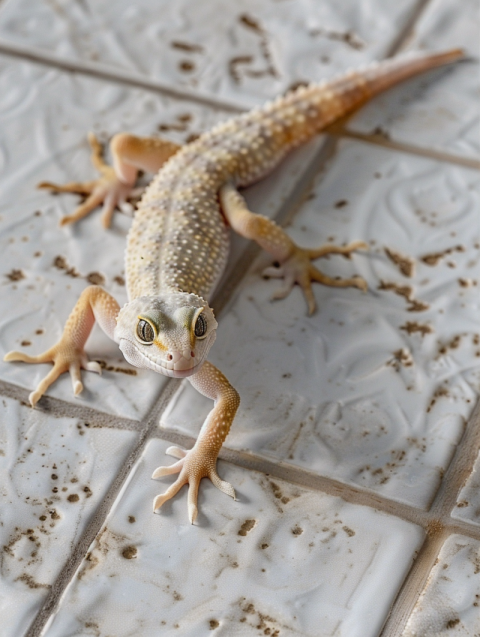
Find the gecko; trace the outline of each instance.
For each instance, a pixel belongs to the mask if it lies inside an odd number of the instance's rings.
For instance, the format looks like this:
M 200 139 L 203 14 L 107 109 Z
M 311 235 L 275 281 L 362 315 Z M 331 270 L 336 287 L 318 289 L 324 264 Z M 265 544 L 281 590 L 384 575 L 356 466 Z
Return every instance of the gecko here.
M 100 142 L 91 133 L 92 162 L 101 174 L 99 179 L 87 182 L 71 182 L 64 185 L 43 182 L 38 186 L 56 191 L 86 194 L 86 200 L 71 214 L 62 218 L 61 225 L 77 222 L 103 203 L 102 224 L 109 228 L 115 208 L 123 206 L 134 191 L 139 170 L 156 174 L 139 201 L 127 239 L 125 266 L 128 301 L 121 309 L 116 299 L 101 287 L 93 284 L 82 292 L 64 327 L 60 340 L 45 352 L 33 357 L 15 350 L 6 354 L 4 360 L 31 363 L 53 363 L 53 367 L 28 397 L 33 407 L 60 375 L 69 370 L 75 396 L 83 390 L 81 369 L 101 373 L 100 364 L 87 358 L 84 347 L 95 321 L 117 343 L 127 362 L 173 378 L 187 378 L 194 388 L 215 402 L 191 450 L 169 447 L 165 453 L 176 458 L 174 465 L 157 467 L 151 478 L 179 474 L 175 481 L 153 501 L 154 512 L 188 483 L 188 518 L 192 525 L 198 516 L 198 493 L 201 480 L 208 477 L 218 489 L 235 499 L 234 487 L 217 475 L 217 458 L 239 406 L 239 395 L 220 370 L 206 359 L 216 337 L 217 323 L 209 301 L 227 263 L 230 229 L 258 243 L 277 263 L 265 270 L 264 275 L 284 280 L 272 298 L 285 298 L 296 283 L 302 288 L 309 315 L 316 309 L 312 281 L 335 287 L 353 287 L 366 292 L 368 284 L 357 275 L 347 279 L 331 278 L 320 271 L 311 261 L 332 254 L 348 254 L 369 247 L 360 240 L 343 246 L 328 244 L 312 250 L 298 247 L 281 227 L 266 217 L 251 211 L 238 189 L 254 183 L 272 171 L 290 150 L 309 140 L 337 120 L 349 115 L 377 94 L 414 75 L 463 58 L 463 52 L 457 49 L 433 54 L 418 53 L 377 62 L 327 82 L 303 86 L 248 112 L 227 120 L 183 147 L 161 138 L 144 138 L 118 132 L 109 142 L 113 166 L 104 163 Z

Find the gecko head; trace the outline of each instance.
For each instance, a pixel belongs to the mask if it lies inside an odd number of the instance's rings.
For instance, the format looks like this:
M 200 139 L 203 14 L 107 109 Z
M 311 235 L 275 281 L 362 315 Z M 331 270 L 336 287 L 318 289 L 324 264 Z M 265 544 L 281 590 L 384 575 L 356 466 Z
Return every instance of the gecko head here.
M 215 339 L 217 324 L 213 312 L 205 300 L 193 294 L 179 292 L 156 296 L 139 297 L 126 304 L 119 313 L 115 330 L 115 339 L 128 362 L 137 367 L 150 369 L 170 377 L 183 378 L 196 373 L 204 362 Z

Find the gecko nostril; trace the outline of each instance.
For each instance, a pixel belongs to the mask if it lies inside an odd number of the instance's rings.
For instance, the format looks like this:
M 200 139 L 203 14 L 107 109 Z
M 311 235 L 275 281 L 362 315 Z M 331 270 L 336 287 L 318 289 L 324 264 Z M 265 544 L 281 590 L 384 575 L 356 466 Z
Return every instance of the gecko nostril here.
M 167 360 L 170 361 L 173 359 L 173 355 L 171 354 L 167 354 Z
M 195 353 L 192 349 L 191 353 L 191 357 L 195 357 Z

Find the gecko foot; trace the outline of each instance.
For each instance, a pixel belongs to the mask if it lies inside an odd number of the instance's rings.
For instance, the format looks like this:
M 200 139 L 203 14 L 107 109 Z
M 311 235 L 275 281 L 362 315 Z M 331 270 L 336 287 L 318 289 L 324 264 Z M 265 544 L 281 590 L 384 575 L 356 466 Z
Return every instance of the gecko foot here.
M 20 361 L 34 364 L 37 363 L 45 363 L 49 362 L 53 363 L 53 368 L 40 382 L 37 387 L 29 396 L 29 401 L 33 408 L 39 400 L 45 393 L 50 385 L 52 385 L 62 373 L 69 371 L 75 396 L 82 392 L 83 386 L 81 379 L 81 369 L 92 371 L 101 375 L 101 367 L 97 362 L 89 360 L 83 351 L 79 351 L 69 343 L 62 339 L 58 343 L 42 354 L 35 356 L 30 356 L 22 352 L 16 351 L 12 351 L 6 354 L 3 360 L 9 362 Z
M 341 254 L 347 256 L 355 250 L 368 250 L 368 245 L 359 241 L 342 246 L 327 245 L 317 249 L 304 249 L 296 246 L 292 254 L 278 267 L 269 267 L 264 270 L 263 275 L 268 278 L 284 278 L 284 284 L 272 295 L 272 300 L 285 298 L 291 291 L 296 282 L 302 288 L 307 304 L 309 316 L 314 313 L 316 305 L 311 283 L 316 281 L 322 284 L 334 287 L 355 287 L 365 292 L 368 290 L 366 281 L 358 276 L 346 279 L 332 278 L 322 273 L 311 263 L 312 259 L 328 256 L 330 254 Z
M 113 168 L 104 162 L 102 155 L 102 148 L 94 134 L 90 133 L 88 138 L 92 149 L 92 162 L 102 176 L 98 179 L 86 182 L 70 182 L 63 185 L 59 185 L 49 182 L 42 182 L 38 184 L 38 188 L 49 189 L 55 192 L 69 192 L 86 195 L 86 199 L 73 213 L 62 218 L 60 222 L 61 226 L 74 223 L 86 216 L 98 206 L 103 204 L 102 217 L 102 224 L 104 228 L 109 228 L 116 206 L 125 211 L 133 212 L 133 207 L 126 201 L 137 194 L 137 190 L 132 185 L 119 180 Z
M 201 478 L 208 477 L 216 487 L 234 499 L 235 495 L 234 487 L 219 477 L 216 468 L 216 455 L 207 450 L 195 447 L 188 451 L 175 447 L 169 447 L 166 453 L 180 459 L 171 466 L 163 466 L 156 469 L 152 475 L 153 479 L 176 473 L 180 473 L 177 479 L 163 494 L 157 496 L 153 502 L 153 512 L 157 510 L 168 500 L 176 495 L 183 485 L 189 483 L 188 500 L 188 512 L 190 524 L 194 523 L 198 514 L 197 498 Z

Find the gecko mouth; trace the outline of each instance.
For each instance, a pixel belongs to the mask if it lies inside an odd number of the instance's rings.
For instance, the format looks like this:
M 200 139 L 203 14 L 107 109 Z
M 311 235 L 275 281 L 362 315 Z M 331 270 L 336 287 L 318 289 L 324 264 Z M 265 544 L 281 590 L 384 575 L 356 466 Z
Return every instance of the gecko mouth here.
M 174 363 L 151 357 L 146 353 L 138 349 L 135 344 L 127 339 L 120 339 L 119 347 L 127 361 L 136 367 L 150 369 L 165 376 L 176 378 L 185 378 L 194 374 L 199 370 L 205 359 L 205 355 L 189 367 L 186 367 L 187 360 L 183 356 L 183 360 Z M 206 348 L 205 354 L 208 350 Z M 178 367 L 176 370 L 174 366 Z

